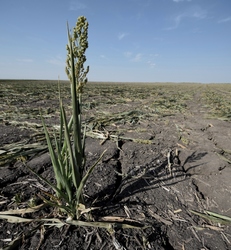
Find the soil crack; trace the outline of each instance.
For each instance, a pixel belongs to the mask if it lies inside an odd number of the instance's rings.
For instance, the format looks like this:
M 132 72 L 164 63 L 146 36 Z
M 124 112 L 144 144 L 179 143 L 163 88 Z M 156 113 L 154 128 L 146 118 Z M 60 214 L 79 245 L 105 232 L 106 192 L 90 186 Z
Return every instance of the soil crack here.
M 204 195 L 200 190 L 197 184 L 196 184 L 194 179 L 192 179 L 192 184 L 195 188 L 196 192 L 198 193 L 200 198 L 204 200 L 205 200 L 205 196 Z

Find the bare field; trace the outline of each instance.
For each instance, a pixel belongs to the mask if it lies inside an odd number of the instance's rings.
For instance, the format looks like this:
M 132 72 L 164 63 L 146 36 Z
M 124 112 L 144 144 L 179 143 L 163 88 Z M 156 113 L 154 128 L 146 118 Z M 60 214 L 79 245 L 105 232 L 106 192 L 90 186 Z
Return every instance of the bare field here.
M 231 230 L 227 220 L 212 216 L 209 212 L 231 217 L 231 181 L 231 84 L 163 83 L 92 83 L 87 84 L 83 97 L 83 119 L 87 135 L 86 146 L 87 166 L 94 162 L 104 149 L 108 149 L 86 186 L 85 191 L 89 206 L 100 206 L 100 211 L 96 209 L 95 216 L 99 219 L 104 216 L 117 216 L 136 219 L 148 227 L 142 230 L 115 228 L 115 237 L 123 249 L 231 249 Z M 46 185 L 38 180 L 23 164 L 27 164 L 44 176 L 53 178 L 52 168 L 46 145 L 40 114 L 42 114 L 51 133 L 57 132 L 59 121 L 59 94 L 57 81 L 23 80 L 0 80 L 0 211 L 18 208 L 25 208 L 33 197 L 37 204 L 41 203 L 37 195 Z M 11 241 L 19 237 L 15 249 L 116 249 L 107 230 L 87 228 L 67 228 L 41 227 L 37 224 L 12 224 L 0 219 L 0 248 L 6 247 Z M 70 114 L 70 89 L 69 82 L 61 82 L 61 93 L 67 114 Z M 49 216 L 52 211 L 46 208 L 34 214 L 25 217 Z

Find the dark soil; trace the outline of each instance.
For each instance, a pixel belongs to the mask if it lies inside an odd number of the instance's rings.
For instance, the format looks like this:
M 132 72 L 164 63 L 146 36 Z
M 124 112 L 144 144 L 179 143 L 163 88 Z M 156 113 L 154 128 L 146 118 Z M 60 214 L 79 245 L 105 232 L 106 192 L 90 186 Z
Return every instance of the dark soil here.
M 212 107 L 205 98 L 207 93 L 217 89 L 211 85 L 189 84 L 184 87 L 184 98 L 180 97 L 181 85 L 162 85 L 163 91 L 171 89 L 167 98 L 172 98 L 172 92 L 179 95 L 179 105 L 184 109 L 177 112 L 169 107 L 167 114 L 161 116 L 161 110 L 154 109 L 150 110 L 156 97 L 150 94 L 151 87 L 144 92 L 142 97 L 136 97 L 143 85 L 135 85 L 107 84 L 98 84 L 96 89 L 84 97 L 86 105 L 83 111 L 85 123 L 92 126 L 86 140 L 86 147 L 87 167 L 91 166 L 105 149 L 108 149 L 85 186 L 85 196 L 89 207 L 101 207 L 92 214 L 96 221 L 105 216 L 117 216 L 136 220 L 139 225 L 147 225 L 146 229 L 130 229 L 114 228 L 115 233 L 113 237 L 106 229 L 84 227 L 64 226 L 60 228 L 44 226 L 38 223 L 9 223 L 5 220 L 0 220 L 0 248 L 7 249 L 7 245 L 19 236 L 23 236 L 12 249 L 177 249 L 181 250 L 202 249 L 231 249 L 231 231 L 230 226 L 214 222 L 192 213 L 191 210 L 203 213 L 208 210 L 222 215 L 231 216 L 231 136 L 230 119 L 225 121 L 217 117 L 211 118 Z M 21 90 L 25 96 L 24 101 L 20 99 L 20 91 L 13 86 L 19 86 L 22 82 L 1 81 L 0 120 L 0 150 L 6 150 L 5 145 L 22 142 L 27 145 L 40 142 L 42 130 L 37 124 L 42 125 L 38 114 L 31 116 L 31 113 L 39 108 L 49 111 L 46 121 L 50 125 L 58 123 L 58 96 L 52 99 L 52 89 L 45 92 L 46 98 L 39 93 L 30 98 L 25 93 L 32 90 Z M 36 178 L 25 166 L 26 163 L 44 177 L 54 180 L 49 154 L 46 149 L 41 149 L 38 155 L 30 155 L 23 157 L 24 164 L 20 156 L 0 167 L 0 211 L 26 207 L 31 198 L 39 200 L 37 194 L 41 191 L 41 187 L 49 189 L 46 185 Z M 106 113 L 115 114 L 127 112 L 135 110 L 144 116 L 130 116 L 118 119 L 108 123 L 104 119 L 100 121 L 96 119 Z M 26 218 L 39 218 L 53 215 L 53 208 L 46 207 L 33 214 L 20 215 Z M 105 134 L 107 130 L 109 134 L 107 140 L 103 141 L 92 137 L 90 132 Z M 33 83 L 34 94 L 40 82 L 23 82 L 29 87 Z M 123 97 L 122 101 L 117 100 L 118 96 Z M 90 84 L 89 90 L 95 86 Z M 67 95 L 64 102 L 68 103 Z M 92 124 L 92 117 L 96 118 Z M 117 89 L 114 94 L 113 87 Z M 43 140 L 40 145 L 45 145 Z M 18 112 L 13 112 L 17 108 Z

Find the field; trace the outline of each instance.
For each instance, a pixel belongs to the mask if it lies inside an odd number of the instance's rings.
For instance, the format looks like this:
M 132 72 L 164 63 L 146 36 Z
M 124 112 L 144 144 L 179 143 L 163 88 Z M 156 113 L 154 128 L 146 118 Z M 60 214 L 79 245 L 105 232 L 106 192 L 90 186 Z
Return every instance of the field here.
M 0 248 L 4 248 L 14 239 L 14 244 L 11 249 L 185 249 L 231 249 L 231 230 L 229 226 L 231 218 L 231 84 L 161 83 L 96 83 L 92 82 L 87 84 L 83 97 L 83 122 L 86 127 L 86 147 L 87 167 L 91 165 L 103 151 L 108 149 L 85 187 L 85 194 L 89 207 L 101 207 L 92 212 L 99 219 L 108 216 L 117 216 L 125 220 L 134 219 L 147 226 L 144 230 L 115 228 L 114 238 L 104 229 L 65 226 L 61 228 L 42 226 L 36 223 L 12 224 L 0 219 Z M 41 120 L 40 112 L 51 133 L 57 131 L 59 122 L 59 94 L 57 81 L 13 80 L 0 80 L 0 211 L 24 208 L 32 202 L 37 205 L 41 203 L 38 194 L 47 190 L 47 186 L 36 178 L 25 166 L 25 163 L 46 178 L 54 179 Z M 61 82 L 61 95 L 68 115 L 70 115 L 70 87 L 68 82 Z M 53 211 L 46 207 L 32 215 L 24 214 L 25 218 L 49 217 Z

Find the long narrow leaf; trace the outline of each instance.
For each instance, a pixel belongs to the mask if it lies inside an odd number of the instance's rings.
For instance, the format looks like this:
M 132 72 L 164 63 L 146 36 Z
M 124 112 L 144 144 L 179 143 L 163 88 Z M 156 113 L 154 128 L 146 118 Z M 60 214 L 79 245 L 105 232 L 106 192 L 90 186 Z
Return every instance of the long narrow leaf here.
M 54 171 L 55 172 L 55 176 L 57 183 L 57 188 L 58 192 L 57 194 L 58 196 L 63 188 L 67 193 L 69 198 L 69 203 L 72 199 L 72 193 L 70 184 L 67 177 L 63 172 L 64 167 L 62 164 L 62 160 L 60 155 L 57 157 L 52 145 L 50 137 L 46 127 L 43 118 L 42 120 L 44 127 L 44 129 L 48 146 L 49 152 L 50 153 Z M 52 188 L 54 189 L 54 185 L 51 186 L 53 186 Z M 66 195 L 65 198 L 67 201 Z M 50 183 L 49 180 L 48 183 Z M 56 189 L 55 191 L 57 192 Z M 62 195 L 63 197 L 63 192 Z M 59 152 L 58 153 L 59 155 Z
M 73 125 L 73 115 L 72 115 L 68 123 L 68 129 L 70 132 Z M 62 155 L 67 149 L 66 141 L 64 140 L 62 148 Z M 61 108 L 60 110 L 60 115 L 61 113 Z
M 61 114 L 61 108 L 62 104 L 61 93 L 60 82 L 58 82 L 59 91 L 59 95 L 60 109 L 60 124 L 59 139 L 59 152 L 61 152 L 63 139 L 64 139 L 63 136 L 63 118 Z
M 5 211 L 0 211 L 0 214 L 22 214 L 31 213 L 35 212 L 39 210 L 45 206 L 44 204 L 40 204 L 40 205 L 33 207 L 26 208 L 20 209 L 12 209 Z
M 63 169 L 62 174 L 63 174 L 62 176 L 64 184 L 63 188 L 61 189 L 65 190 L 69 198 L 69 202 L 71 202 L 73 198 L 72 193 L 72 186 L 69 180 L 70 180 L 70 178 L 65 171 L 65 168 L 69 167 L 68 166 L 68 162 L 64 162 L 67 160 L 65 159 L 64 161 L 62 154 L 61 156 L 60 154 L 58 159 L 61 169 Z
M 15 216 L 10 215 L 6 215 L 4 214 L 5 215 L 0 214 L 0 219 L 5 219 L 10 223 L 18 223 L 27 222 L 31 222 L 35 219 L 31 219 Z
M 212 216 L 223 220 L 228 221 L 231 223 L 231 217 L 230 217 L 223 215 L 218 214 L 210 211 L 205 210 L 205 211 L 207 214 Z
M 63 155 L 60 150 L 59 152 L 59 147 L 58 142 L 56 136 L 53 138 L 55 139 L 55 143 L 57 151 L 57 156 L 58 164 L 62 178 L 62 190 L 65 190 L 69 198 L 69 202 L 71 201 L 73 197 L 72 196 L 72 188 L 71 184 L 69 180 L 69 172 L 65 169 L 68 168 L 68 160 L 64 158 L 68 157 L 67 152 L 63 152 Z M 55 168 L 55 166 L 52 167 Z
M 84 226 L 100 228 L 104 228 L 110 230 L 114 228 L 114 227 L 125 228 L 142 229 L 146 228 L 148 226 L 136 226 L 125 223 L 107 222 L 90 222 L 78 220 L 70 220 L 72 221 L 67 221 L 68 224 L 79 226 Z
M 53 148 L 51 140 L 46 126 L 44 122 L 43 117 L 41 117 L 44 128 L 44 130 L 46 138 L 49 151 L 51 157 L 52 165 L 53 163 L 53 168 L 55 173 L 55 177 L 57 182 L 57 185 L 58 189 L 61 189 L 64 183 L 62 183 L 62 176 L 60 171 L 60 167 L 59 164 L 58 159 Z
M 68 195 L 69 199 L 69 202 L 71 202 L 72 198 L 72 186 L 69 180 L 70 171 L 69 167 L 68 158 L 70 153 L 68 151 L 66 146 L 63 151 L 62 148 L 62 144 L 63 138 L 61 140 L 60 138 L 63 137 L 64 124 L 66 118 L 65 117 L 63 114 L 64 111 L 61 99 L 60 102 L 60 135 L 59 142 L 57 140 L 55 136 L 55 140 L 57 152 L 57 157 L 59 169 L 62 177 L 62 189 L 66 191 Z M 65 144 L 67 141 L 68 140 L 64 140 Z
M 228 220 L 220 217 L 222 216 L 218 216 L 218 214 L 217 213 L 215 217 L 214 214 L 214 213 L 206 211 L 208 214 L 201 213 L 193 210 L 189 210 L 190 212 L 203 218 L 212 222 L 216 223 L 225 224 L 225 225 L 230 224 L 230 220 Z
M 85 148 L 86 133 L 86 126 L 85 124 L 83 134 L 82 147 L 83 151 L 82 149 L 82 159 L 83 157 L 82 161 L 83 159 L 82 167 L 84 168 L 85 167 L 86 159 L 84 150 Z
M 67 203 L 68 201 L 68 197 L 60 190 L 62 189 L 60 189 L 56 186 L 54 185 L 48 180 L 43 177 L 37 173 L 31 168 L 27 165 L 25 166 L 30 169 L 31 172 L 35 174 L 38 178 L 42 180 L 53 189 L 56 193 L 57 195 L 58 193 L 59 197 L 62 197 Z
M 105 149 L 104 151 L 100 156 L 96 162 L 89 168 L 87 172 L 82 179 L 76 193 L 77 206 L 79 204 L 81 195 L 82 195 L 82 191 L 84 186 L 90 175 L 96 166 L 102 158 L 104 154 L 106 151 Z
M 70 138 L 70 131 L 69 131 L 66 117 L 65 112 L 63 106 L 62 108 L 62 114 L 64 123 L 65 135 L 65 141 L 66 141 L 69 154 L 70 162 L 72 170 L 72 177 L 73 183 L 76 189 L 77 189 L 80 182 L 80 179 L 79 166 L 78 166 L 76 161 L 75 160 L 72 148 Z

